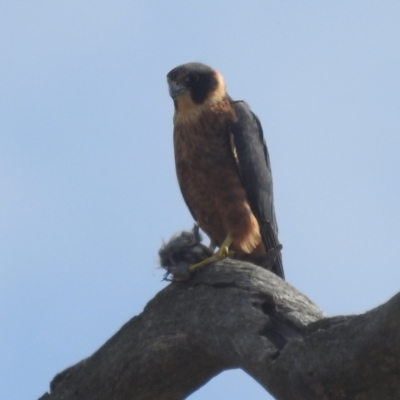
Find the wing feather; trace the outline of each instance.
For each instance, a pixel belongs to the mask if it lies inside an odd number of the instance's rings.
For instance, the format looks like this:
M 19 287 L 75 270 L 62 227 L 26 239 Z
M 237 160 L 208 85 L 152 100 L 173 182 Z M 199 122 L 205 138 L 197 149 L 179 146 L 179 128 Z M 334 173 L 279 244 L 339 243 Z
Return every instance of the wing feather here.
M 252 212 L 258 220 L 264 245 L 268 251 L 275 248 L 279 245 L 278 236 L 278 228 L 274 209 L 273 190 L 273 184 L 271 168 L 269 156 L 260 121 L 244 101 L 232 101 L 232 105 L 238 119 L 230 124 L 231 143 L 233 154 L 237 162 L 241 178 L 242 184 L 245 189 Z M 284 274 L 281 255 L 280 252 L 274 263 L 272 271 L 284 279 Z

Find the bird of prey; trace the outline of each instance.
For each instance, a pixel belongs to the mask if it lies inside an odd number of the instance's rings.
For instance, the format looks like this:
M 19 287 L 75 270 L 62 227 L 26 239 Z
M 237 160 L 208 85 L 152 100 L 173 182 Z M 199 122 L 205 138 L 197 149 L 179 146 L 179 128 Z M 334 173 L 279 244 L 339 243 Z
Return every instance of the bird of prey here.
M 192 266 L 191 270 L 228 256 L 255 263 L 270 269 L 279 276 L 284 278 L 281 254 L 276 250 L 281 248 L 278 239 L 278 229 L 274 210 L 272 177 L 269 157 L 260 121 L 245 102 L 232 100 L 227 93 L 223 77 L 217 70 L 200 63 L 187 63 L 172 69 L 167 75 L 170 95 L 174 103 L 174 143 L 176 170 L 179 185 L 185 201 L 194 219 L 200 227 L 210 238 L 212 247 L 219 246 L 218 251 L 212 256 L 201 262 Z

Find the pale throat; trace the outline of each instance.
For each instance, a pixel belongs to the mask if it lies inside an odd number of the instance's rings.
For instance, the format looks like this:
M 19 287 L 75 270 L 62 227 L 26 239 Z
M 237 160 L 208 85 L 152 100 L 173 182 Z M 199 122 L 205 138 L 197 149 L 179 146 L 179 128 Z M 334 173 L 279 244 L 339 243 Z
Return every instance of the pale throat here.
M 175 111 L 174 118 L 174 123 L 186 122 L 193 122 L 198 119 L 201 114 L 206 111 L 213 111 L 216 105 L 220 104 L 224 100 L 226 99 L 227 95 L 224 82 L 223 84 L 219 84 L 216 90 L 211 93 L 202 104 L 195 103 L 192 99 L 189 91 L 183 94 L 176 98 L 176 103 L 177 107 Z

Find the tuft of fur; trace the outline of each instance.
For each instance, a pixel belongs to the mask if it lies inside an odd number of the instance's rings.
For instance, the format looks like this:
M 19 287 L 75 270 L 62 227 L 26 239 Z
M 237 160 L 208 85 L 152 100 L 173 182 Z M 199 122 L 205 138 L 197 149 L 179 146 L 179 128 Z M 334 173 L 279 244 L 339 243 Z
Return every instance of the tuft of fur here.
M 159 251 L 160 264 L 166 271 L 164 278 L 166 280 L 180 281 L 190 279 L 191 273 L 189 269 L 191 265 L 196 264 L 213 255 L 213 250 L 201 243 L 202 239 L 201 235 L 199 231 L 199 227 L 196 223 L 191 231 L 183 231 L 175 235 L 167 242 L 163 244 Z M 171 280 L 168 275 L 173 275 Z

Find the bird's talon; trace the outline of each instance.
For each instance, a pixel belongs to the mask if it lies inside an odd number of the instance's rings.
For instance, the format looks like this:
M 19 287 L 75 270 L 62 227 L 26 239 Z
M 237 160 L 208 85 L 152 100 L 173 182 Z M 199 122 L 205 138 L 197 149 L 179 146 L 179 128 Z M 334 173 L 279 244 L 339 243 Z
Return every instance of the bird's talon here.
M 232 242 L 231 240 L 227 238 L 222 244 L 217 252 L 213 255 L 212 256 L 205 259 L 199 263 L 190 266 L 189 269 L 190 272 L 193 272 L 197 269 L 204 266 L 208 265 L 212 263 L 226 258 L 230 256 L 233 252 L 229 250 L 229 246 L 230 246 Z
M 227 258 L 229 255 L 229 249 L 228 247 L 225 247 L 221 248 L 221 254 L 220 252 L 221 258 Z

